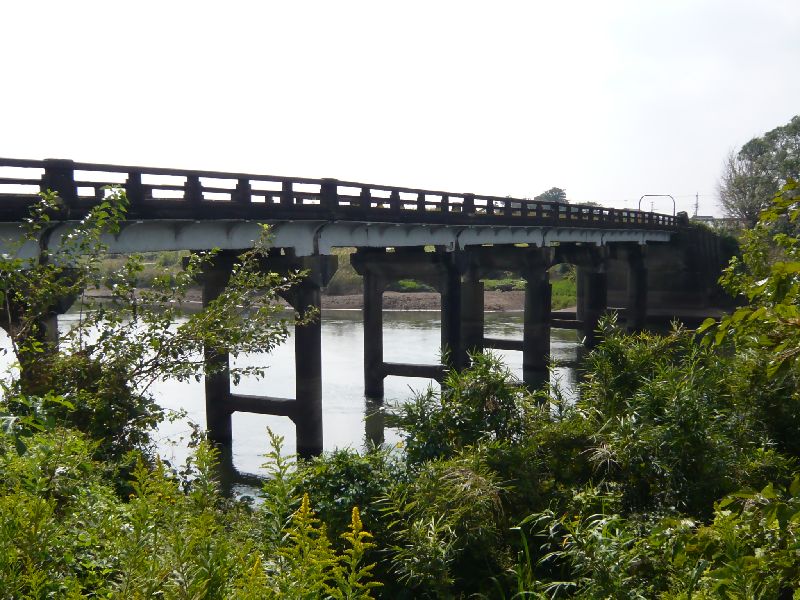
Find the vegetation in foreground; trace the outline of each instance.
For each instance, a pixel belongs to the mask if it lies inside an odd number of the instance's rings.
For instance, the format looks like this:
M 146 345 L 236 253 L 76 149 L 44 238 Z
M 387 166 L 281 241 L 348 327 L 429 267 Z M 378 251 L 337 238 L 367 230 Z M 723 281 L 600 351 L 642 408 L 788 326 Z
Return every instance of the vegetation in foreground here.
M 111 432 L 85 417 L 113 403 L 115 415 L 139 393 L 126 370 L 113 392 L 93 384 L 110 358 L 86 348 L 94 362 L 73 364 L 74 356 L 50 346 L 35 331 L 19 341 L 18 354 L 27 343 L 56 372 L 77 373 L 70 379 L 47 379 L 52 391 L 9 383 L 1 405 L 4 427 L 0 437 L 0 597 L 261 598 L 651 598 L 674 599 L 800 597 L 800 479 L 797 475 L 800 440 L 798 369 L 800 358 L 800 238 L 774 233 L 776 220 L 797 220 L 800 211 L 791 182 L 745 241 L 743 258 L 730 266 L 723 281 L 731 292 L 745 296 L 748 304 L 717 323 L 707 322 L 699 334 L 676 327 L 669 335 L 623 335 L 607 320 L 602 345 L 588 356 L 579 402 L 568 404 L 554 387 L 531 396 L 492 355 L 475 355 L 472 369 L 450 374 L 440 393 L 431 390 L 396 409 L 393 419 L 405 438 L 402 449 L 342 450 L 300 464 L 282 455 L 278 437 L 266 461 L 271 473 L 257 506 L 224 498 L 215 484 L 215 451 L 200 441 L 191 464 L 177 473 L 154 457 L 147 443 L 148 419 L 121 419 Z M 135 341 L 142 328 L 131 327 L 124 334 Z M 37 286 L 51 285 L 40 275 Z

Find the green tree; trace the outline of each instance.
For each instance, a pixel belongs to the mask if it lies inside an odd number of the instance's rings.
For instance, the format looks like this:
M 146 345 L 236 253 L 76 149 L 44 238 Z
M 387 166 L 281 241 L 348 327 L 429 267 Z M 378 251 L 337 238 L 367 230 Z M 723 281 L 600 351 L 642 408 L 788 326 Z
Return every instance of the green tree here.
M 118 268 L 110 272 L 100 269 L 107 252 L 101 236 L 117 231 L 126 214 L 127 200 L 122 190 L 114 190 L 58 243 L 30 260 L 9 255 L 0 256 L 0 305 L 13 348 L 20 365 L 20 376 L 5 387 L 3 402 L 7 411 L 16 415 L 47 409 L 53 418 L 70 423 L 99 441 L 98 456 L 118 458 L 133 448 L 146 449 L 149 431 L 165 416 L 148 391 L 154 382 L 170 378 L 180 380 L 199 379 L 210 368 L 203 360 L 204 351 L 232 354 L 270 351 L 288 336 L 290 320 L 279 317 L 278 293 L 291 287 L 299 277 L 283 277 L 260 269 L 266 241 L 239 256 L 225 291 L 200 311 L 184 315 L 183 307 L 188 290 L 215 256 L 214 252 L 191 255 L 185 269 L 176 275 L 165 271 L 153 279 L 148 289 L 140 289 L 137 282 L 144 268 L 142 256 L 132 255 Z M 60 202 L 54 194 L 45 194 L 27 222 L 25 241 L 36 241 Z M 80 297 L 82 306 L 77 323 L 57 341 L 49 329 L 54 327 L 53 308 Z M 111 300 L 101 303 L 83 294 L 85 288 L 104 288 Z M 245 374 L 264 375 L 264 369 L 247 367 L 231 369 L 234 379 Z M 64 398 L 65 403 L 39 401 L 49 396 Z
M 760 212 L 767 207 L 782 185 L 790 179 L 800 179 L 800 114 L 789 122 L 747 142 L 738 152 L 731 152 L 725 161 L 718 189 L 721 206 L 726 215 L 743 220 L 751 228 L 758 220 Z
M 533 198 L 535 199 L 533 200 L 545 202 L 568 203 L 565 190 L 557 187 L 553 187 Z

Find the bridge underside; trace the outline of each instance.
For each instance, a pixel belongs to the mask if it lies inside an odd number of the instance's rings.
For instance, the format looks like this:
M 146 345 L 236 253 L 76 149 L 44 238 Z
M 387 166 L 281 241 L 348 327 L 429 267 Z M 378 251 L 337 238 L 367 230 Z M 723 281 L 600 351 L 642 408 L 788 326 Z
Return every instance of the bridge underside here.
M 118 234 L 105 234 L 103 241 L 111 253 L 128 253 L 185 250 L 200 251 L 216 248 L 222 250 L 242 250 L 250 248 L 263 236 L 264 225 L 269 225 L 269 241 L 272 246 L 291 249 L 295 256 L 329 255 L 335 247 L 369 247 L 373 248 L 437 246 L 450 251 L 476 246 L 525 244 L 538 247 L 577 243 L 598 246 L 622 243 L 636 243 L 640 244 L 669 242 L 672 231 L 628 228 L 620 229 L 573 227 L 534 227 L 486 225 L 456 226 L 398 223 L 303 221 L 275 221 L 261 222 L 242 220 L 202 221 L 173 220 L 126 221 Z M 20 258 L 34 258 L 38 256 L 44 243 L 51 249 L 56 249 L 62 240 L 74 230 L 75 222 L 60 222 L 34 241 L 23 243 L 23 232 L 18 223 L 0 223 L 0 252 L 16 254 Z
M 448 370 L 468 367 L 470 352 L 498 348 L 522 351 L 523 381 L 533 387 L 547 380 L 551 326 L 579 329 L 589 347 L 595 343 L 597 323 L 608 306 L 606 263 L 610 258 L 630 264 L 629 290 L 621 309 L 626 326 L 634 330 L 645 325 L 647 300 L 647 273 L 642 259 L 645 247 L 636 242 L 601 245 L 568 242 L 552 247 L 502 245 L 469 247 L 449 252 L 444 246 L 415 246 L 387 248 L 360 246 L 351 256 L 351 263 L 364 280 L 364 389 L 367 400 L 380 403 L 384 394 L 384 379 L 388 376 L 421 377 L 442 381 Z M 323 446 L 321 331 L 319 321 L 297 328 L 295 338 L 296 396 L 292 399 L 233 394 L 226 374 L 206 381 L 207 425 L 211 439 L 225 445 L 232 443 L 231 414 L 237 411 L 288 416 L 297 426 L 297 452 L 305 457 L 321 452 Z M 441 364 L 418 364 L 385 362 L 383 355 L 382 298 L 388 284 L 409 277 L 426 283 L 441 293 L 441 350 L 448 358 Z M 521 340 L 498 340 L 484 336 L 484 292 L 482 280 L 499 270 L 516 272 L 525 282 L 524 325 Z M 299 291 L 285 299 L 299 312 L 320 307 L 320 293 L 337 268 L 337 256 L 299 256 L 285 247 L 265 258 L 263 268 L 279 273 L 300 269 L 309 273 Z M 571 314 L 551 313 L 551 288 L 548 269 L 564 261 L 578 266 L 577 310 Z M 221 290 L 237 251 L 222 251 L 218 262 L 207 270 L 203 298 L 209 303 Z M 368 427 L 367 433 L 375 443 L 382 441 L 382 428 Z

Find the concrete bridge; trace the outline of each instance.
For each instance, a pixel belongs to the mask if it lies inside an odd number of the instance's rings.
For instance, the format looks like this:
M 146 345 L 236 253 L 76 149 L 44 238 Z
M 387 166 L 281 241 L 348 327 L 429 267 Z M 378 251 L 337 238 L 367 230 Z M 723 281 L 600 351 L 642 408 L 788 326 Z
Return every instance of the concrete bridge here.
M 384 378 L 389 375 L 442 379 L 446 369 L 466 367 L 470 349 L 499 348 L 522 351 L 524 380 L 532 385 L 545 377 L 551 326 L 579 328 L 592 346 L 597 322 L 612 300 L 630 329 L 644 328 L 654 308 L 678 315 L 682 306 L 698 308 L 711 304 L 720 265 L 725 260 L 716 236 L 691 226 L 685 217 L 630 210 L 378 185 L 336 180 L 81 163 L 51 159 L 43 161 L 0 159 L 0 246 L 20 238 L 20 223 L 42 189 L 57 191 L 65 206 L 47 235 L 21 249 L 23 256 L 38 257 L 42 244 L 57 245 L 81 217 L 108 194 L 109 184 L 125 188 L 130 204 L 128 219 L 118 234 L 105 238 L 109 251 L 122 253 L 176 250 L 222 250 L 203 276 L 203 303 L 208 303 L 223 290 L 236 255 L 259 239 L 264 222 L 272 227 L 272 247 L 263 268 L 279 272 L 305 268 L 310 275 L 285 298 L 300 313 L 320 306 L 320 294 L 338 267 L 334 247 L 356 247 L 351 262 L 364 279 L 364 385 L 367 398 L 382 399 Z M 302 456 L 320 453 L 322 446 L 322 381 L 320 324 L 316 323 L 296 328 L 296 393 L 293 399 L 233 394 L 226 370 L 205 380 L 207 421 L 210 438 L 225 445 L 231 442 L 231 413 L 238 411 L 287 416 L 297 425 L 297 450 Z M 451 358 L 448 365 L 393 364 L 383 360 L 382 295 L 388 284 L 406 278 L 421 280 L 441 292 L 442 344 Z M 483 334 L 483 279 L 497 270 L 517 272 L 525 281 L 524 338 L 514 341 L 490 339 Z M 560 263 L 576 264 L 578 281 L 577 308 L 575 314 L 551 314 L 549 268 Z M 228 356 L 207 356 L 227 369 Z

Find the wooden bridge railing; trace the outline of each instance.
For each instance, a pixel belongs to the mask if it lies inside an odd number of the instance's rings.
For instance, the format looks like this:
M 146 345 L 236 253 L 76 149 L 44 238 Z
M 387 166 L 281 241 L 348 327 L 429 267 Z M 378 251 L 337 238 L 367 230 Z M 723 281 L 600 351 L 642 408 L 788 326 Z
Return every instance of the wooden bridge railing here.
M 417 189 L 325 179 L 316 179 L 205 171 L 80 163 L 67 160 L 48 159 L 43 161 L 0 158 L 0 221 L 16 221 L 25 217 L 28 206 L 37 200 L 38 191 L 49 189 L 57 192 L 66 203 L 68 217 L 77 217 L 108 194 L 108 186 L 116 185 L 126 189 L 130 204 L 129 214 L 132 219 L 185 219 L 336 220 L 399 223 L 417 223 L 552 226 L 602 228 L 675 229 L 686 223 L 681 217 L 635 210 L 546 202 L 513 198 Z

